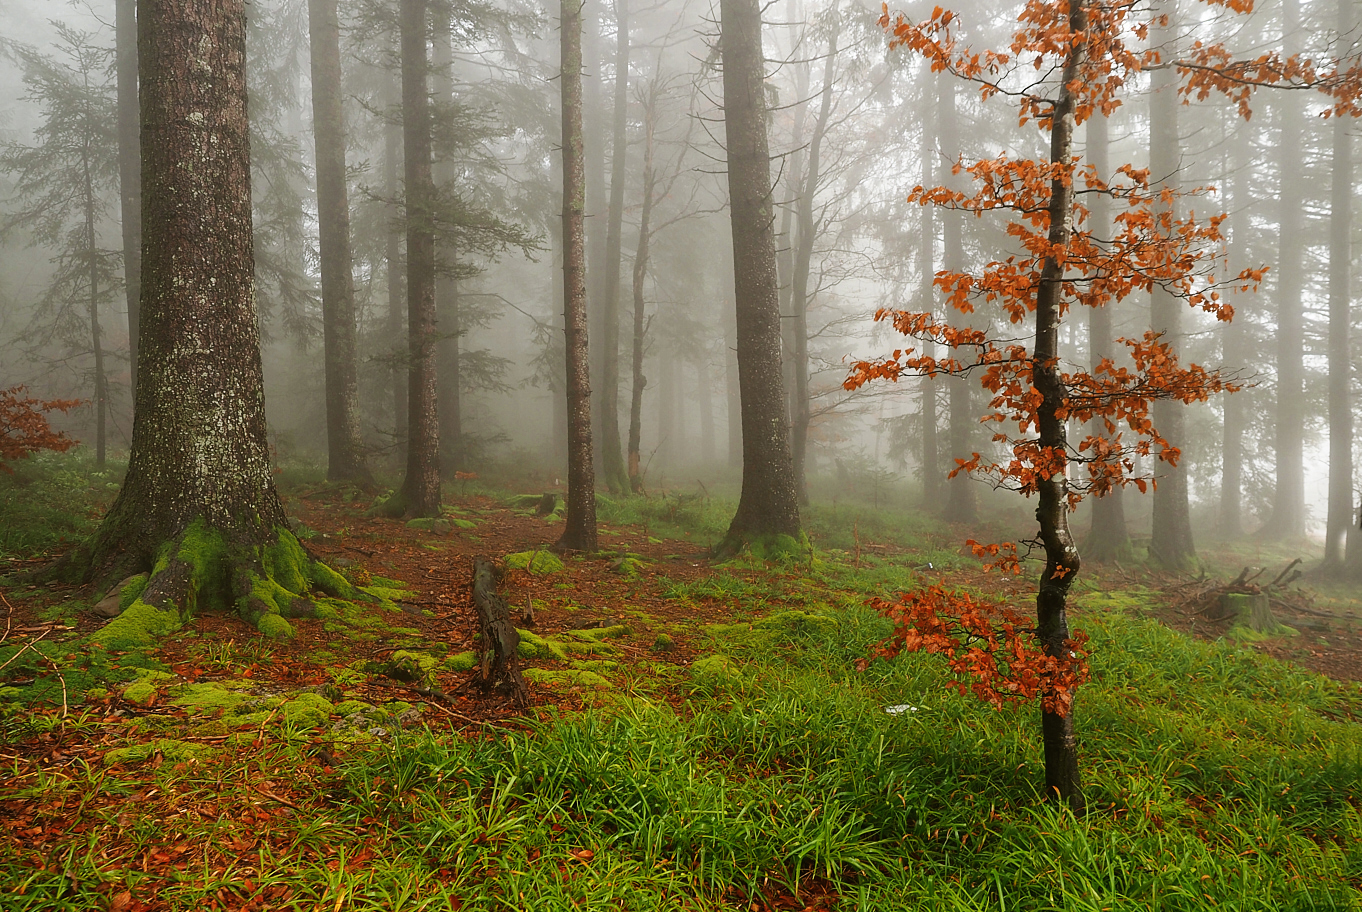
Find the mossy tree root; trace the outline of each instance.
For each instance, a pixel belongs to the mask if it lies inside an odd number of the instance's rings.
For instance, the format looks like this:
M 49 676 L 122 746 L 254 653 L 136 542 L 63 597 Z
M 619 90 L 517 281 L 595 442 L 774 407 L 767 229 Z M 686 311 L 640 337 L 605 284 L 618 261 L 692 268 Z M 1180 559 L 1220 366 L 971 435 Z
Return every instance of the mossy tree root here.
M 315 608 L 306 595 L 315 590 L 337 598 L 356 599 L 364 596 L 342 576 L 308 553 L 296 536 L 284 526 L 271 531 L 271 540 L 262 545 L 233 539 L 198 520 L 179 536 L 163 546 L 150 568 L 121 560 L 108 561 L 100 575 L 103 580 L 116 579 L 125 571 L 150 573 L 126 610 L 91 637 L 92 642 L 111 648 L 132 648 L 150 645 L 160 637 L 172 632 L 201 610 L 231 610 L 271 638 L 290 638 L 294 632 L 288 618 L 313 616 Z

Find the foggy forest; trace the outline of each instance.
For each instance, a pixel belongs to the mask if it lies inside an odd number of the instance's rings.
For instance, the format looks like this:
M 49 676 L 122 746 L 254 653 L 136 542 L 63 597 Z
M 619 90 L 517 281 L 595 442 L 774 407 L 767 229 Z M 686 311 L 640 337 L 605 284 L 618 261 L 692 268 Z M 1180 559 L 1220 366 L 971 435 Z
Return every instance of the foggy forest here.
M 665 909 L 837 910 L 1362 909 L 1362 478 L 1356 465 L 1357 197 L 1351 138 L 1362 128 L 1362 7 L 1353 0 L 1052 0 L 948 6 L 791 0 L 0 0 L 0 908 L 20 910 Z

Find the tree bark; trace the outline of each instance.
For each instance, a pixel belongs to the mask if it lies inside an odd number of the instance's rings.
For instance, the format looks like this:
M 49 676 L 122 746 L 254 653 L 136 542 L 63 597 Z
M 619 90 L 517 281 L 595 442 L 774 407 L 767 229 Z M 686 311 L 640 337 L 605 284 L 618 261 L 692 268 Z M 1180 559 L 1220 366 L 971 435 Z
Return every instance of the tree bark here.
M 1131 548 L 1125 514 L 1123 488 L 1116 487 L 1103 495 L 1093 498 L 1091 527 L 1083 549 L 1086 556 L 1099 563 L 1112 562 L 1129 556 Z M 1111 308 L 1115 303 L 1110 302 L 1102 306 L 1088 308 L 1089 360 L 1094 372 L 1102 360 L 1116 357 Z M 1094 111 L 1087 123 L 1086 158 L 1103 180 L 1110 180 L 1112 173 L 1109 160 L 1109 124 L 1106 116 L 1100 111 Z M 1109 196 L 1100 193 L 1091 196 L 1089 222 L 1090 230 L 1098 237 L 1109 237 L 1112 227 Z M 1100 420 L 1089 424 L 1089 434 L 1101 435 L 1106 432 Z
M 408 350 L 408 438 L 406 476 L 397 498 L 405 517 L 439 516 L 441 507 L 436 377 L 436 328 L 432 158 L 428 86 L 427 25 L 427 0 L 401 0 L 400 13 L 403 131 L 406 218 Z
M 1153 496 L 1153 523 L 1148 557 L 1155 565 L 1171 571 L 1186 571 L 1195 559 L 1195 549 L 1191 530 L 1186 465 L 1181 459 L 1177 465 L 1162 463 Z M 1153 71 L 1150 119 L 1150 164 L 1153 181 L 1174 188 L 1179 184 L 1180 152 L 1176 74 L 1170 67 Z M 1181 346 L 1183 302 L 1171 292 L 1157 285 L 1151 293 L 1151 328 L 1161 334 L 1173 353 Z M 1151 410 L 1153 422 L 1160 435 L 1176 447 L 1186 443 L 1184 404 L 1177 400 L 1157 399 Z M 1168 15 L 1168 25 L 1155 25 L 1151 30 L 1151 41 L 1168 60 L 1176 56 L 1177 17 L 1175 0 L 1163 0 L 1162 8 Z
M 284 631 L 263 621 L 278 610 L 278 585 L 262 590 L 261 578 L 270 578 L 298 593 L 307 585 L 305 559 L 286 566 L 283 557 L 303 554 L 285 526 L 285 515 L 273 483 L 266 433 L 257 313 L 254 305 L 250 176 L 245 74 L 245 0 L 142 0 L 138 24 L 141 71 L 143 277 L 140 337 L 141 364 L 129 467 L 121 492 L 77 566 L 84 578 L 105 585 L 144 570 L 153 573 L 137 603 L 96 637 L 137 634 L 124 620 L 157 616 L 152 626 L 163 630 L 200 606 L 233 606 L 272 633 Z
M 801 527 L 781 378 L 781 334 L 768 145 L 760 9 L 757 0 L 721 0 L 721 42 L 729 189 L 735 281 L 736 338 L 741 398 L 743 445 L 743 480 L 739 505 L 725 537 L 715 549 L 718 556 L 737 552 L 746 540 L 777 535 L 800 536 Z
M 373 483 L 364 458 L 358 418 L 357 351 L 349 208 L 345 161 L 346 134 L 344 125 L 339 30 L 336 0 L 308 0 L 309 22 L 322 300 L 329 480 Z
M 1039 501 L 1036 514 L 1046 559 L 1037 597 L 1037 635 L 1048 657 L 1068 658 L 1070 634 L 1066 614 L 1067 593 L 1082 564 L 1068 524 L 1068 484 L 1065 470 L 1038 481 Z M 1054 256 L 1045 258 L 1036 295 L 1036 333 L 1033 357 L 1032 382 L 1042 398 L 1037 414 L 1040 447 L 1058 453 L 1067 452 L 1066 421 L 1061 416 L 1068 395 L 1059 371 L 1059 328 L 1061 323 L 1064 267 Z M 1041 709 L 1047 793 L 1080 814 L 1084 808 L 1071 710 Z M 1086 56 L 1086 44 L 1074 43 L 1067 59 L 1059 96 L 1053 108 L 1050 155 L 1051 163 L 1071 162 L 1075 121 L 1075 99 L 1069 88 L 1080 76 Z M 1070 181 L 1058 176 L 1051 184 L 1048 239 L 1054 249 L 1063 249 L 1071 238 L 1073 216 L 1073 187 Z M 1080 1 L 1070 5 L 1069 34 L 1082 34 L 1086 27 L 1086 10 Z
M 561 71 L 563 184 L 564 310 L 568 420 L 568 485 L 566 527 L 556 545 L 559 550 L 592 551 L 598 550 L 595 500 L 587 329 L 584 219 L 585 205 L 585 170 L 583 158 L 581 13 L 584 0 L 561 0 Z
M 484 687 L 497 689 L 510 695 L 518 707 L 528 705 L 528 689 L 519 665 L 518 649 L 520 638 L 511 618 L 509 605 L 497 591 L 497 583 L 500 575 L 495 564 L 483 555 L 474 558 L 470 594 L 478 615 L 483 655 L 479 671 L 480 681 Z
M 115 50 L 121 222 L 124 257 L 124 278 L 129 338 L 130 388 L 135 401 L 136 393 L 141 275 L 141 184 L 140 119 L 138 95 L 137 14 L 136 0 L 116 0 Z
M 626 177 L 627 143 L 626 137 L 629 54 L 628 0 L 615 0 L 617 33 L 610 187 L 606 248 L 600 307 L 601 349 L 599 360 L 601 367 L 601 386 L 598 404 L 604 480 L 612 492 L 623 493 L 630 490 L 630 482 L 621 453 L 619 419 L 619 343 L 622 224 Z

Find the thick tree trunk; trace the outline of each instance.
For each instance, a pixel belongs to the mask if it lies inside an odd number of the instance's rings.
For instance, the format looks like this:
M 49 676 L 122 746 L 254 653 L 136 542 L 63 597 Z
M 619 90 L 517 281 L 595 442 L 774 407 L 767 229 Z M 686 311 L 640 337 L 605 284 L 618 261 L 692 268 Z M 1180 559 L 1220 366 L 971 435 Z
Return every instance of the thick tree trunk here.
M 358 419 L 357 351 L 348 194 L 345 163 L 345 141 L 338 20 L 336 0 L 309 0 L 309 26 L 321 273 L 329 480 L 373 483 L 365 463 Z
M 583 160 L 581 15 L 583 0 L 561 0 L 561 74 L 563 181 L 564 313 L 568 427 L 568 486 L 566 526 L 556 546 L 559 550 L 592 551 L 598 550 L 594 481 L 587 328 L 584 219 L 585 201 L 585 169 Z
M 1116 487 L 1103 495 L 1091 499 L 1092 517 L 1090 531 L 1083 550 L 1088 558 L 1099 563 L 1111 562 L 1128 557 L 1131 549 L 1125 514 L 1123 489 Z M 1110 302 L 1103 306 L 1088 308 L 1089 361 L 1094 371 L 1102 360 L 1116 357 L 1111 308 L 1115 304 Z M 1096 110 L 1087 122 L 1086 158 L 1103 180 L 1109 180 L 1112 174 L 1109 159 L 1109 134 L 1107 117 Z M 1110 198 L 1103 194 L 1091 195 L 1089 228 L 1098 237 L 1109 237 L 1111 232 Z M 1105 430 L 1100 421 L 1093 421 L 1089 426 L 1089 434 L 1103 435 Z
M 781 336 L 768 147 L 760 9 L 757 0 L 721 0 L 721 40 L 729 187 L 735 279 L 737 347 L 743 435 L 743 482 L 739 505 L 725 537 L 716 548 L 716 555 L 734 554 L 746 540 L 777 535 L 800 536 L 801 529 L 783 392 L 780 381 Z
M 813 248 L 816 230 L 813 206 L 820 176 L 821 147 L 828 125 L 831 109 L 833 76 L 837 54 L 838 33 L 835 27 L 829 39 L 819 111 L 809 143 L 807 173 L 798 200 L 798 245 L 795 256 L 791 295 L 794 381 L 792 404 L 792 454 L 795 490 L 801 504 L 808 504 L 806 468 L 811 411 L 809 380 L 808 326 L 809 286 Z
M 950 460 L 946 467 L 948 472 L 956 468 L 956 460 L 969 460 L 972 455 L 971 439 L 978 423 L 972 408 L 971 381 L 968 377 L 947 377 L 945 384 L 948 392 Z M 961 152 L 954 80 L 941 80 L 938 99 L 938 125 L 944 162 L 954 162 L 959 159 Z M 972 524 L 978 521 L 978 504 L 974 481 L 964 472 L 960 472 L 947 483 L 948 497 L 943 514 L 948 521 Z M 947 210 L 942 213 L 944 269 L 957 274 L 965 269 L 962 213 Z M 967 316 L 948 306 L 946 316 L 949 324 L 958 328 L 967 328 L 970 322 Z M 947 184 L 954 182 L 956 178 L 948 178 Z
M 436 302 L 439 332 L 437 349 L 439 440 L 441 471 L 446 478 L 463 468 L 466 458 L 462 435 L 461 320 L 459 291 L 457 274 L 458 254 L 451 231 L 442 231 L 437 243 Z M 442 5 L 437 9 L 434 33 L 434 80 L 436 96 L 445 105 L 452 103 L 454 90 L 453 75 L 453 38 L 450 8 Z M 442 200 L 453 200 L 456 194 L 457 167 L 451 161 L 441 160 L 434 164 L 434 175 Z
M 144 570 L 152 574 L 137 602 L 94 637 L 110 646 L 137 644 L 174 627 L 198 607 L 234 605 L 265 632 L 284 636 L 290 629 L 277 613 L 312 582 L 337 581 L 309 561 L 285 526 L 285 514 L 273 484 L 266 434 L 257 316 L 254 304 L 250 175 L 245 76 L 245 0 L 142 0 L 139 19 L 143 140 L 143 278 L 140 373 L 129 469 L 120 493 L 89 547 L 67 565 L 103 586 Z
M 1039 499 L 1036 514 L 1046 559 L 1037 597 L 1037 635 L 1047 656 L 1067 658 L 1071 644 L 1066 609 L 1067 593 L 1082 564 L 1068 524 L 1068 486 L 1065 470 L 1038 481 Z M 1062 454 L 1067 450 L 1066 421 L 1060 416 L 1068 393 L 1059 374 L 1059 334 L 1064 267 L 1054 256 L 1045 258 L 1036 297 L 1036 329 L 1032 383 L 1043 398 L 1037 412 L 1040 447 Z M 1084 808 L 1071 707 L 1062 711 L 1058 707 L 1041 710 L 1047 794 L 1064 802 L 1077 814 Z M 1066 62 L 1060 94 L 1053 111 L 1050 156 L 1051 163 L 1067 163 L 1071 161 L 1075 123 L 1075 101 L 1068 87 L 1078 79 L 1086 56 L 1085 44 L 1074 45 Z M 1063 249 L 1071 239 L 1073 214 L 1073 187 L 1071 181 L 1056 177 L 1051 186 L 1048 241 L 1055 249 Z M 1081 2 L 1070 7 L 1070 34 L 1082 34 L 1086 25 L 1086 12 Z
M 428 86 L 427 27 L 427 0 L 401 0 L 400 13 L 403 129 L 406 218 L 408 348 L 408 440 L 406 474 L 397 499 L 405 517 L 439 516 L 441 510 L 436 375 L 436 336 L 435 271 L 432 160 Z
M 1156 471 L 1159 476 L 1153 495 L 1153 524 L 1148 558 L 1155 565 L 1171 571 L 1182 571 L 1190 568 L 1196 556 L 1190 521 L 1186 464 L 1180 459 L 1177 465 L 1161 463 Z M 1172 69 L 1156 69 L 1153 74 L 1150 120 L 1150 155 L 1151 179 L 1168 187 L 1176 187 L 1181 163 L 1176 75 Z M 1160 285 L 1151 292 L 1151 328 L 1162 334 L 1171 351 L 1176 352 L 1182 343 L 1182 300 Z M 1159 434 L 1176 447 L 1186 444 L 1184 403 L 1176 400 L 1160 399 L 1153 404 L 1152 417 Z M 1151 41 L 1168 58 L 1174 58 L 1177 23 L 1175 0 L 1164 0 L 1163 8 L 1169 17 L 1169 24 L 1152 28 Z
M 620 374 L 619 365 L 620 286 L 622 234 L 627 152 L 627 109 L 629 58 L 628 0 L 615 0 L 617 39 L 610 189 L 604 274 L 600 281 L 602 292 L 600 303 L 601 386 L 598 401 L 602 466 L 604 480 L 612 492 L 623 493 L 629 490 L 629 480 L 620 446 L 619 407 Z
M 117 93 L 118 152 L 120 187 L 120 207 L 124 260 L 124 279 L 128 324 L 131 391 L 135 401 L 136 392 L 141 274 L 141 185 L 140 118 L 138 97 L 137 0 L 116 0 L 115 49 Z

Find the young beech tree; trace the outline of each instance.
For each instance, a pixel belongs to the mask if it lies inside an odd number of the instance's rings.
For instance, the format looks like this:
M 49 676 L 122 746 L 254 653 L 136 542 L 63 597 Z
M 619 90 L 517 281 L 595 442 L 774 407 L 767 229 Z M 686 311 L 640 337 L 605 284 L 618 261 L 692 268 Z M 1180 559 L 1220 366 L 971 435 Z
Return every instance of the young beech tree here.
M 941 358 L 899 349 L 886 359 L 855 363 L 845 385 L 849 388 L 910 372 L 951 376 L 975 374 L 992 395 L 990 420 L 999 426 L 994 441 L 1009 454 L 996 460 L 977 453 L 957 461 L 955 472 L 982 474 L 1027 496 L 1037 495 L 1038 544 L 1046 557 L 1037 595 L 1036 648 L 1018 635 L 1020 619 L 1005 612 L 995 632 L 989 606 L 945 593 L 905 596 L 892 609 L 900 624 L 889 648 L 951 653 L 956 672 L 975 678 L 977 689 L 995 702 L 1041 697 L 1047 794 L 1078 810 L 1083 807 L 1072 713 L 1075 691 L 1084 676 L 1080 643 L 1071 637 L 1066 614 L 1067 595 L 1081 564 L 1067 516 L 1086 493 L 1100 495 L 1131 482 L 1144 491 L 1150 480 L 1134 475 L 1134 456 L 1149 455 L 1175 465 L 1180 451 L 1153 428 L 1149 413 L 1154 400 L 1198 401 L 1234 387 L 1218 375 L 1178 361 L 1169 344 L 1153 332 L 1124 341 L 1132 366 L 1119 366 L 1107 357 L 1090 370 L 1065 371 L 1057 353 L 1060 323 L 1074 303 L 1096 308 L 1159 287 L 1227 321 L 1233 311 L 1219 299 L 1214 268 L 1224 268 L 1219 218 L 1175 217 L 1169 190 L 1151 185 L 1150 172 L 1123 164 L 1110 178 L 1074 156 L 1075 125 L 1120 105 L 1116 94 L 1134 72 L 1159 64 L 1158 50 L 1132 47 L 1148 35 L 1150 21 L 1137 21 L 1133 4 L 1071 0 L 1028 0 L 1008 52 L 977 52 L 960 46 L 953 32 L 955 15 L 938 7 L 924 23 L 883 16 L 893 43 L 924 55 L 934 68 L 980 84 L 984 98 L 1003 94 L 1020 102 L 1019 126 L 1034 122 L 1050 135 L 1049 157 L 1043 161 L 1002 157 L 955 168 L 973 176 L 973 194 L 945 187 L 914 189 L 909 200 L 983 215 L 996 209 L 1013 217 L 1006 229 L 1017 250 L 974 273 L 943 271 L 934 280 L 953 309 L 968 314 L 978 302 L 1000 307 L 1014 325 L 1035 319 L 1032 344 L 956 327 L 927 313 L 879 312 L 905 335 L 948 346 Z M 1081 194 L 1108 196 L 1119 210 L 1105 239 L 1086 229 Z M 1004 568 L 1021 569 L 1015 546 L 971 543 L 978 554 L 995 556 Z M 1099 431 L 1073 445 L 1066 436 L 1069 422 L 1096 422 Z M 1262 271 L 1246 270 L 1231 281 L 1240 287 L 1257 283 Z

